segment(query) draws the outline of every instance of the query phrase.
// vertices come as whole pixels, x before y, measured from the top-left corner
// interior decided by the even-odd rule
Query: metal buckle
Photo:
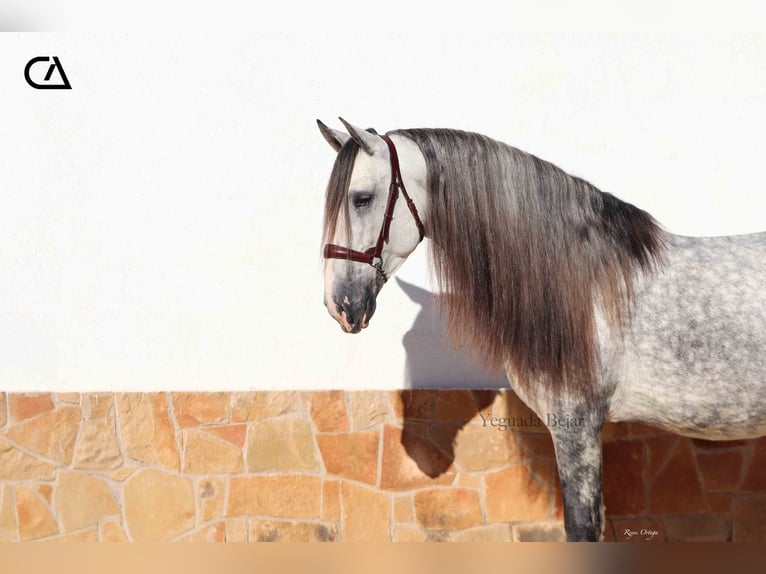
[[[375,268],[378,275],[383,281],[384,283],[387,282],[388,278],[385,273],[383,269],[383,265],[382,258],[376,256],[370,264],[373,268]]]

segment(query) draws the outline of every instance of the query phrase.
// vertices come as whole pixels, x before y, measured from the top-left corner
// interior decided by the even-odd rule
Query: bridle
[[[384,244],[389,242],[389,232],[397,199],[400,191],[404,198],[417,226],[420,236],[419,243],[424,237],[424,226],[419,216],[416,206],[407,192],[402,179],[397,152],[393,143],[387,135],[380,135],[388,146],[390,154],[391,172],[392,172],[387,203],[384,217],[376,244],[363,252],[346,247],[328,243],[324,247],[324,259],[334,258],[366,263],[375,268],[379,277],[385,282],[388,278],[383,269],[382,253]]]

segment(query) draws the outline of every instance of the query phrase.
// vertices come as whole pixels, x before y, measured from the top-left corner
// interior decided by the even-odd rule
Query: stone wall
[[[135,540],[228,541],[314,540],[321,541],[492,541],[557,540],[562,538],[562,505],[551,441],[547,431],[510,391],[288,392],[97,394],[0,394],[0,541],[54,540],[111,541]],[[639,424],[610,424],[604,430],[604,485],[608,540],[703,540],[766,541],[766,439],[712,443],[673,436]],[[504,429],[486,423],[492,416],[520,419],[525,423]]]

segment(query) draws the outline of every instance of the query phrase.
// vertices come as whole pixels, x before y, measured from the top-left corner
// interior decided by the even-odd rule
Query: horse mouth
[[[359,333],[364,329],[368,328],[369,324],[365,316],[361,323],[349,324],[346,320],[339,322],[342,330],[346,333],[351,334],[355,334]]]
[[[338,322],[343,332],[350,334],[356,334],[369,327],[370,321],[376,310],[376,302],[375,297],[367,297],[366,300],[360,303],[351,304],[347,295],[343,299],[333,298],[334,305],[330,305],[326,304],[331,316]]]
[[[350,334],[356,334],[369,327],[369,320],[367,314],[364,315],[361,322],[355,323],[349,323],[344,312],[338,320],[338,322],[343,332]]]

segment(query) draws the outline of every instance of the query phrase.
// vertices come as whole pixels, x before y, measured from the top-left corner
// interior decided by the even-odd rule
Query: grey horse
[[[564,500],[564,521],[568,540],[598,541],[603,535],[601,428],[606,421],[640,421],[686,436],[717,440],[748,438],[766,434],[766,233],[725,237],[682,237],[667,232],[646,212],[541,159],[483,135],[448,129],[405,129],[380,135],[342,121],[347,131],[333,129],[318,121],[321,133],[337,153],[327,189],[324,224],[325,306],[346,333],[356,333],[369,325],[380,289],[425,236],[430,239],[430,259],[445,302],[450,337],[474,350],[488,365],[505,370],[516,393],[547,425],[552,435]]]

